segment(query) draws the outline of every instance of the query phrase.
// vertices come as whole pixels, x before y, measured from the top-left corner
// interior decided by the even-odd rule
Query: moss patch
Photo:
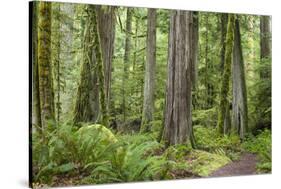
[[[77,132],[79,141],[80,140],[83,141],[93,137],[99,138],[100,139],[99,142],[101,144],[107,145],[110,144],[115,143],[118,141],[114,134],[107,128],[105,126],[98,124],[95,124],[91,125],[81,127]]]
[[[200,176],[205,177],[212,173],[214,171],[227,164],[231,162],[231,160],[227,157],[222,155],[214,154],[205,151],[197,150],[193,150],[188,156],[188,161],[191,171],[195,174]]]

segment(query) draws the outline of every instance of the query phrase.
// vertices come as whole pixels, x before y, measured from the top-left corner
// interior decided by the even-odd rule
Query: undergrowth
[[[271,172],[272,162],[272,153],[271,148],[272,150],[271,135],[271,131],[267,129],[263,131],[262,131],[256,136],[255,137],[251,135],[249,136],[243,144],[242,147],[248,151],[252,152],[257,154],[259,159],[259,163],[257,165],[258,172],[265,173]]]

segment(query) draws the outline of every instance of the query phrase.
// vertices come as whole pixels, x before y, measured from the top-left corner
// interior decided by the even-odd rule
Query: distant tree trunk
[[[207,14],[205,14],[206,18],[205,19],[205,25],[206,29],[205,34],[205,47],[204,51],[205,51],[204,57],[205,63],[205,75],[204,73],[205,79],[205,94],[206,98],[205,105],[205,109],[208,109],[210,104],[209,105],[210,99],[210,92],[209,75],[209,63],[208,59],[209,57],[208,53],[209,51],[208,47],[209,43],[208,39],[209,27],[209,18]]]
[[[39,90],[39,85],[38,66],[38,51],[37,53],[38,47],[38,2],[34,2],[32,3],[33,7],[32,28],[32,67],[33,67],[32,72],[32,124],[37,126],[37,127],[41,128],[42,124],[41,123],[41,114]]]
[[[49,122],[52,126],[55,120],[54,105],[54,98],[52,74],[51,63],[51,2],[39,2],[39,6],[38,27],[39,28],[38,35],[38,66],[39,88],[40,103],[41,113],[41,118],[43,130],[47,127]]]
[[[122,106],[123,118],[123,122],[127,121],[126,120],[126,94],[125,89],[126,81],[128,78],[128,67],[130,56],[131,43],[131,39],[132,23],[132,15],[133,11],[131,8],[127,8],[126,19],[126,35],[125,44],[124,61],[124,70],[122,84]]]
[[[268,16],[261,16],[260,19],[260,52],[261,60],[268,58],[271,58],[271,38],[270,21],[270,17]],[[270,70],[268,69],[262,69],[260,75],[261,78],[268,78]]]
[[[148,9],[147,30],[147,37],[146,44],[147,42],[146,55],[145,77],[144,90],[144,98],[143,107],[142,120],[142,124],[141,131],[144,132],[149,132],[151,129],[151,121],[153,120],[154,102],[154,94],[155,76],[156,54],[156,18],[157,14],[156,9]]]
[[[224,13],[222,13],[221,16],[221,29],[220,27],[221,33],[221,40],[220,44],[221,48],[220,55],[220,66],[221,74],[223,74],[224,67],[225,55],[226,38],[227,26],[228,14]]]
[[[257,94],[258,104],[257,102],[258,107],[256,110],[257,114],[256,127],[257,129],[270,128],[271,128],[271,119],[272,121],[271,112],[271,108],[272,104],[271,99],[272,94],[270,93],[272,92],[271,87],[271,22],[271,17],[269,16],[260,16],[260,69],[259,73],[260,77],[259,83],[259,89]]]
[[[227,124],[230,120],[227,120],[229,112],[227,111],[229,111],[228,98],[227,100],[229,89],[229,83],[231,72],[232,55],[234,40],[234,28],[235,22],[234,24],[235,15],[231,14],[229,15],[228,16],[228,22],[226,40],[225,59],[224,63],[224,67],[220,91],[219,109],[218,116],[218,129],[219,133],[223,133],[225,131],[229,130],[230,126],[231,125]]]
[[[240,139],[244,139],[245,135],[248,129],[248,120],[247,99],[246,83],[245,76],[244,65],[242,49],[241,42],[241,38],[239,22],[238,17],[235,21],[235,27],[233,55],[233,80],[232,78],[233,84],[233,92],[232,113],[232,124],[233,128],[232,130],[240,136]]]
[[[101,6],[97,6],[97,12],[99,31],[101,44],[102,54],[104,65],[104,69],[105,91],[105,95],[107,112],[109,112],[110,104],[111,84],[112,66],[113,54],[114,50],[115,30],[115,9],[117,8],[110,6],[103,7]]]
[[[61,37],[61,31],[60,8],[60,3],[53,3],[52,6],[52,20],[53,18],[52,27],[52,45],[51,43],[52,49],[52,64],[54,68],[54,74],[55,80],[54,84],[55,98],[55,108],[56,120],[58,123],[60,122],[61,106],[60,98],[61,94],[61,79],[60,74],[61,76],[61,70],[60,72],[61,67],[60,62],[61,64],[60,57],[61,49],[60,45]]]
[[[191,54],[192,42],[190,39],[190,32],[192,32],[192,28],[190,27],[190,23],[192,23],[192,13],[188,11],[181,11],[177,10],[172,12],[170,22],[169,42],[168,59],[168,73],[167,86],[166,97],[164,129],[163,139],[166,145],[171,145],[184,143],[191,139],[192,145],[194,141],[192,135],[192,129],[191,108],[192,96],[191,92],[192,88],[191,77],[191,73],[192,69],[191,64]]]
[[[95,122],[99,121],[106,126],[108,126],[108,116],[106,108],[104,86],[104,80],[103,63],[101,51],[101,46],[99,37],[97,20],[95,6],[89,5],[87,8],[88,17],[84,39],[83,54],[83,62],[80,77],[81,77],[80,82],[78,88],[77,97],[74,112],[74,122]]]

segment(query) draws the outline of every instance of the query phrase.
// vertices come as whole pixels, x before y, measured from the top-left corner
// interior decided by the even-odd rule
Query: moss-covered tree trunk
[[[54,80],[54,84],[55,102],[55,110],[56,120],[59,124],[60,120],[61,110],[61,83],[61,59],[60,61],[61,47],[60,43],[61,41],[61,16],[60,3],[53,3],[52,6],[52,37],[52,45],[51,43],[52,49],[52,60]]]
[[[80,82],[78,87],[77,96],[76,102],[74,110],[74,122],[100,122],[106,126],[108,126],[108,116],[106,108],[105,96],[104,83],[103,60],[102,61],[101,47],[96,14],[96,8],[92,5],[87,5],[87,12],[88,16],[85,31],[84,41],[83,48],[83,62],[81,70],[80,78]]]
[[[51,63],[51,2],[39,2],[38,31],[38,66],[39,88],[40,103],[41,115],[41,119],[43,130],[47,127],[48,123],[53,124],[55,120],[54,109],[54,98],[52,74]]]
[[[143,103],[142,120],[141,132],[149,132],[151,129],[151,121],[153,121],[154,102],[154,98],[155,76],[156,54],[156,19],[157,13],[156,9],[148,9],[147,20],[147,38],[146,42],[147,46],[146,51],[146,62],[145,71],[144,92],[144,99]]]
[[[126,32],[125,42],[124,61],[124,70],[122,82],[122,102],[121,107],[123,115],[123,122],[127,121],[126,120],[126,108],[127,110],[126,103],[126,90],[125,88],[126,82],[128,78],[128,66],[130,58],[131,42],[131,37],[132,25],[132,21],[133,9],[129,8],[127,8],[126,17]]]
[[[39,86],[38,66],[38,2],[32,2],[32,14],[33,12],[32,19],[32,124],[37,126],[37,127],[41,128],[41,115]]]
[[[181,11],[177,10],[172,12],[170,22],[169,42],[168,53],[168,74],[167,85],[166,98],[164,122],[164,130],[163,139],[166,145],[171,145],[184,143],[191,140],[192,145],[194,141],[192,135],[192,128],[191,109],[192,95],[191,93],[192,89],[191,74],[192,69],[191,64],[191,58],[192,42],[190,39],[190,32],[192,32],[192,28],[190,26],[192,22],[192,12],[186,11]]]
[[[240,139],[244,139],[246,133],[248,129],[248,117],[247,98],[246,81],[245,76],[244,65],[242,49],[241,42],[241,38],[239,22],[238,17],[235,21],[235,27],[233,55],[233,65],[232,86],[233,90],[232,111],[232,130],[240,136]]]
[[[116,7],[110,6],[97,6],[98,27],[100,36],[100,40],[102,53],[104,71],[105,93],[105,99],[107,112],[110,112],[109,107],[110,109],[111,95],[111,82],[112,68],[113,70],[112,64],[114,48],[115,32],[115,24],[116,20],[115,15],[115,11]]]
[[[226,42],[225,57],[223,75],[222,75],[220,91],[219,107],[218,114],[218,125],[217,127],[220,134],[224,133],[224,131],[228,131],[230,127],[229,122],[229,120],[227,120],[229,112],[229,107],[228,96],[230,85],[229,86],[231,71],[232,58],[234,39],[234,35],[235,15],[229,13],[228,18],[228,22],[226,38]]]

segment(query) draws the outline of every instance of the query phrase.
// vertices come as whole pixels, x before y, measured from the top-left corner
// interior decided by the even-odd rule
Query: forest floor
[[[240,159],[232,162],[213,172],[210,176],[211,177],[230,176],[247,175],[256,174],[257,155],[250,153],[245,153],[241,155]]]

